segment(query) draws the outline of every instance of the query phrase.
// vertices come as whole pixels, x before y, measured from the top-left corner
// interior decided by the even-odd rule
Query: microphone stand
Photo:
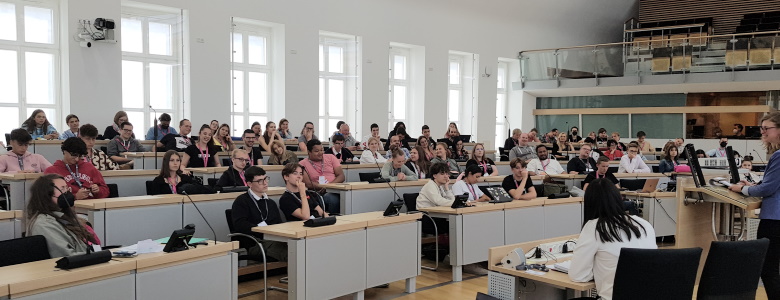
[[[154,155],[155,169],[158,169],[158,157],[157,159],[158,149],[157,145],[158,139],[158,126],[157,113],[155,109],[150,105],[149,104],[149,108],[153,110],[155,115],[154,122],[154,146],[153,144],[154,151]]]

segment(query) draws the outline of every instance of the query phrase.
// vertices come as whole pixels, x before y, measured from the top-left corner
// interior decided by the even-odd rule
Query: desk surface
[[[166,194],[162,195],[149,195],[111,198],[82,200],[75,201],[75,207],[83,209],[94,210],[114,208],[121,208],[180,203],[186,203],[190,201],[185,195],[177,194]],[[207,194],[191,195],[190,198],[195,202],[226,200],[232,200],[246,192],[236,192],[234,193],[223,193]],[[285,187],[268,187],[267,196],[275,196],[282,195],[285,191]]]
[[[627,191],[621,191],[620,193],[621,195],[632,196],[646,197],[653,198],[672,198],[676,197],[676,192],[657,192],[659,191],[648,193],[641,192]]]
[[[584,201],[582,197],[574,197],[554,199],[542,198],[527,200],[515,200],[510,202],[500,203],[477,202],[474,206],[454,209],[448,206],[443,206],[423,208],[418,208],[418,210],[431,213],[454,215],[466,214],[507,209],[538,206],[576,203]]]
[[[134,170],[110,170],[100,171],[103,177],[111,177],[134,176],[157,176],[160,172],[160,170],[141,170],[138,169]],[[29,180],[36,179],[43,175],[43,173],[0,173],[0,180]]]
[[[0,210],[0,220],[11,219],[15,219],[13,218],[19,219],[23,218],[23,211],[19,210],[9,210],[11,211],[4,210]]]
[[[753,210],[761,207],[762,198],[756,197],[748,197],[721,187],[707,188],[699,188],[686,186],[682,188],[684,192],[699,192],[706,194],[719,201],[731,204],[740,208],[749,210]]]
[[[251,231],[277,236],[296,239],[319,236],[371,227],[414,221],[421,218],[422,214],[404,214],[393,217],[386,217],[382,216],[382,212],[369,212],[358,214],[341,216],[337,216],[337,222],[333,225],[318,227],[307,227],[303,226],[303,221],[296,221],[260,227],[254,227]]]
[[[354,182],[346,182],[344,183],[333,183],[320,185],[320,186],[328,189],[341,190],[353,190],[376,189],[389,188],[388,183],[383,182],[383,183]],[[430,179],[421,179],[414,181],[401,181],[389,182],[389,185],[395,188],[399,187],[420,186],[424,186]]]

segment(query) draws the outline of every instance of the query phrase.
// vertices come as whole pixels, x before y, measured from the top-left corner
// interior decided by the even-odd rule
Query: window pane
[[[49,123],[53,125],[60,133],[64,130],[58,128],[57,117],[54,111],[54,109],[50,108],[41,108],[44,112]],[[27,112],[26,113],[25,118],[31,116],[32,112],[40,108],[29,107],[31,108],[27,108]],[[17,127],[19,126],[18,124]]]
[[[449,84],[460,84],[460,64],[457,62],[450,62],[449,73]]]
[[[159,55],[172,55],[172,27],[170,24],[150,22],[148,23],[149,29],[149,53]]]
[[[497,98],[496,117],[497,120],[503,123],[504,121],[505,112],[506,104],[506,95],[504,94],[497,94]]]
[[[243,34],[239,33],[234,33],[232,34],[233,52],[233,62],[240,63],[244,62],[243,61]]]
[[[53,43],[53,19],[52,10],[47,8],[34,7],[30,6],[24,6],[25,24],[25,41],[37,43]]]
[[[343,73],[343,48],[335,46],[328,46],[328,71],[335,73]]]
[[[55,87],[54,78],[55,74],[54,69],[54,59],[53,54],[29,52],[25,52],[25,61],[26,99],[27,103],[36,104],[55,104],[54,95]]]
[[[10,3],[0,3],[0,39],[7,40],[16,40],[16,18],[15,5]]]
[[[322,143],[323,142],[329,142],[329,139],[333,131],[336,131],[336,124],[341,120],[337,119],[329,119],[328,123],[327,128],[323,128],[323,135],[319,136]]]
[[[237,114],[232,116],[232,121],[231,128],[232,132],[231,135],[236,136],[242,136],[246,126],[244,123],[244,119],[243,115]]]
[[[14,129],[19,128],[20,124],[19,117],[19,107],[0,107],[0,115],[4,116],[0,120],[0,131],[7,133],[11,132]]]
[[[132,61],[122,61],[122,106],[125,108],[142,108],[144,101],[144,90],[143,63]]]
[[[150,100],[150,104],[156,109],[162,108],[163,109],[173,109],[173,65],[149,63],[149,68]]]
[[[266,41],[266,37],[256,36],[249,36],[248,41],[248,61],[250,64],[265,65],[267,64]]]
[[[396,119],[405,119],[406,107],[406,90],[407,90],[405,86],[394,86],[393,89],[393,117]]]
[[[134,19],[122,18],[121,23],[121,45],[122,51],[128,52],[132,52],[141,53],[143,50],[142,25],[142,21]]]
[[[633,139],[638,131],[645,131],[647,138],[656,139],[673,139],[684,136],[683,133],[683,114],[679,113],[677,114],[632,114],[631,118],[632,126],[632,132],[630,136]],[[656,147],[661,147],[664,145],[653,145]],[[720,121],[724,121],[722,117]]]
[[[0,96],[0,103],[19,103],[18,85],[17,52],[8,50],[0,50],[0,63],[3,67],[0,70]],[[3,114],[4,118],[10,115]],[[1,120],[0,124],[2,124]]]
[[[319,127],[315,128],[315,132],[319,131],[318,136],[318,138],[325,138],[329,137],[328,130],[325,125],[326,119],[322,118],[320,118],[319,121]]]
[[[497,72],[497,88],[500,89],[506,89],[506,76],[505,71],[506,73],[506,68],[501,64],[500,63]]]
[[[325,114],[325,79],[321,78],[319,78],[319,116],[324,116]]]
[[[323,45],[319,45],[319,71],[324,71],[324,49]]]
[[[579,115],[540,115],[536,117],[536,128],[539,130],[540,134],[549,132],[551,129],[556,128],[562,131],[573,126],[578,126],[579,122]],[[583,115],[583,126],[579,132],[579,136],[583,137],[587,137],[589,132],[586,127],[586,115]],[[612,131],[616,131],[615,128],[604,127],[608,130],[608,137]],[[595,127],[592,131],[597,131],[599,127]],[[523,129],[523,132],[527,132],[530,129]],[[518,126],[514,126],[514,128],[518,128]],[[626,136],[621,133],[621,136]],[[625,142],[629,141],[627,138]],[[625,124],[627,128],[627,124]]]
[[[339,80],[329,79],[328,82],[328,115],[332,117],[333,116],[344,116],[344,80]]]
[[[250,123],[255,121],[260,123],[264,131],[265,129],[265,125],[268,121],[268,117],[266,116],[264,116],[250,115],[249,119]],[[243,132],[243,129],[240,135],[239,133],[239,137]]]
[[[251,113],[267,113],[267,100],[268,96],[267,81],[267,74],[263,73],[255,72],[248,72],[248,83],[249,91],[248,89],[249,97],[249,108],[248,108]]]
[[[233,71],[233,112],[244,112],[244,72],[240,71]]]
[[[406,57],[404,56],[398,55],[394,55],[394,68],[393,66],[394,76],[393,74],[394,79],[405,80],[406,78]]]
[[[146,121],[143,112],[127,111],[128,117],[128,122],[131,122],[133,125],[133,131],[137,139],[138,138],[144,138],[147,128],[145,128]],[[197,133],[197,130],[193,131]]]
[[[449,90],[448,107],[448,116],[449,120],[454,122],[459,120],[459,116],[460,94],[460,90]]]
[[[612,132],[619,132],[621,137],[626,137],[626,140],[630,140],[631,135],[628,130],[628,115],[582,115],[582,136],[588,136],[584,133],[588,133],[592,131],[597,132],[599,128],[605,128],[607,131],[609,137]],[[560,122],[554,123],[555,127],[559,129],[566,126],[571,127],[570,123],[562,125]],[[544,129],[539,127],[540,132],[549,132],[552,128],[552,127]],[[578,117],[575,114],[574,117]]]

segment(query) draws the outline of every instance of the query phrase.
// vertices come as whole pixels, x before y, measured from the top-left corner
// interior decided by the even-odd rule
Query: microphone
[[[383,180],[392,190],[397,198],[397,201],[402,201],[402,199],[397,192],[394,186],[390,184],[390,180]],[[380,172],[380,177],[381,175],[382,170],[381,168],[378,164],[377,160],[375,158],[375,164]],[[392,164],[392,161],[388,161],[384,163],[386,164],[388,163]],[[391,153],[391,159],[392,157],[392,151]]]
[[[216,246],[216,244],[217,236],[213,228],[209,223],[205,217],[191,198],[189,194],[185,191],[182,191],[182,192],[189,200],[196,209],[200,215],[212,232],[214,236],[214,242]]]
[[[155,160],[154,158],[155,164],[155,169],[158,169],[158,164],[157,153],[158,149],[157,145],[158,139],[158,125],[157,114],[156,110],[151,106],[153,105],[149,105],[149,108],[154,111],[155,115],[153,128],[154,132],[154,141],[155,141],[153,146],[155,155]]]
[[[754,149],[752,149],[753,152],[760,161],[761,159],[761,163],[765,165],[766,165],[764,161],[763,160],[760,155],[758,155],[757,151]]]
[[[506,115],[504,116],[507,126],[508,134],[508,138],[512,136],[511,134],[512,128],[511,130],[511,125],[508,120],[507,116]]]

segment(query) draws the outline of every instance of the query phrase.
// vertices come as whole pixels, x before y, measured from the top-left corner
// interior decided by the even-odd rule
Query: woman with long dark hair
[[[425,154],[425,147],[418,145],[410,150],[410,157],[405,164],[409,169],[416,173],[419,179],[430,178],[429,173],[431,165],[430,160],[426,159]]]
[[[59,134],[54,126],[50,124],[46,116],[45,112],[41,109],[37,109],[32,112],[29,118],[22,123],[21,128],[27,130],[30,134],[34,140],[41,139],[51,140],[59,138]]]
[[[231,130],[228,124],[225,123],[218,127],[217,132],[213,135],[212,139],[215,146],[220,146],[223,152],[229,152],[235,149],[235,145],[232,140],[231,135]]]
[[[182,190],[183,184],[193,183],[193,177],[182,173],[181,167],[182,159],[180,154],[175,150],[168,150],[164,156],[160,172],[158,176],[154,178],[149,195],[166,194],[179,194]]]
[[[601,298],[607,300],[611,299],[615,273],[621,248],[657,249],[654,230],[651,224],[638,216],[630,216],[625,212],[622,199],[618,190],[610,180],[602,178],[591,182],[584,196],[584,225],[576,243],[576,247],[569,271],[569,278],[576,282],[587,282],[595,279],[596,287]]]
[[[205,167],[221,167],[221,162],[217,154],[219,152],[219,148],[214,144],[214,140],[212,137],[212,130],[207,124],[203,124],[199,131],[199,137],[196,143],[189,146],[185,149],[180,169],[184,169],[186,167],[192,168]]]
[[[259,138],[258,141],[260,145],[264,151],[271,152],[271,146],[274,141],[283,141],[283,140],[278,131],[276,124],[272,121],[268,121],[265,126],[265,131],[262,135],[262,138]]]
[[[47,174],[38,178],[31,187],[30,192],[31,193],[26,211],[27,236],[41,235],[45,237],[49,252],[52,258],[86,253],[88,245],[101,243],[83,219],[77,218],[72,208],[75,199],[63,177],[57,174]]]
[[[680,165],[678,161],[679,159],[679,155],[677,147],[672,145],[664,149],[664,155],[663,159],[659,163],[659,173],[665,173],[674,172],[675,168]]]

